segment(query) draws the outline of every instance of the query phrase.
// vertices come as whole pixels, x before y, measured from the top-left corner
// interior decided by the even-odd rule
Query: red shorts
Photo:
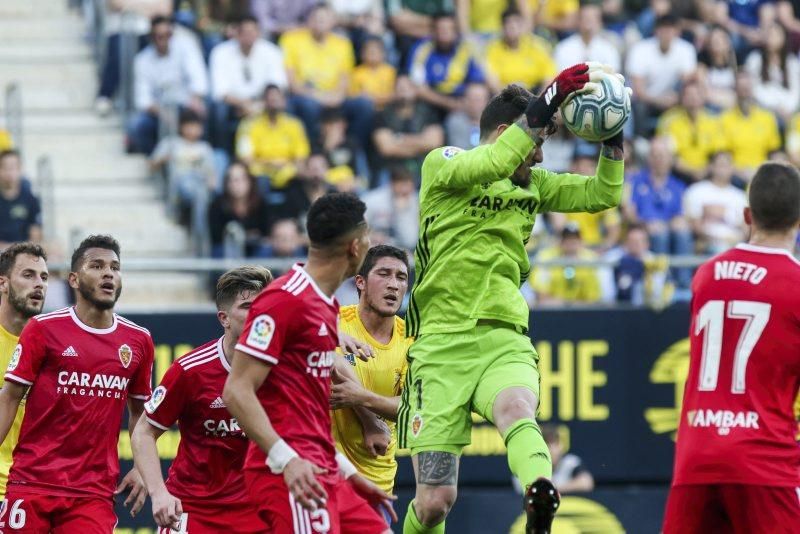
[[[179,529],[175,530],[168,528],[158,528],[158,534],[218,534],[222,532],[234,532],[238,534],[262,534],[267,531],[267,527],[259,517],[257,508],[254,503],[219,505],[203,505],[196,503],[187,503],[182,501],[183,512]]]
[[[274,534],[381,534],[390,530],[380,515],[361,497],[356,493],[351,484],[343,480],[333,485],[325,485],[328,498],[325,508],[310,512],[302,508],[294,499],[285,484],[283,476],[264,471],[245,470],[245,480],[249,493],[257,499],[260,517],[268,524],[268,533]]]
[[[29,492],[17,488],[12,485],[8,489],[0,511],[0,533],[57,534],[111,534],[117,522],[113,507],[113,502],[110,498],[94,497],[61,497]]]
[[[725,534],[729,533],[766,534],[797,534],[800,523],[800,489],[791,487],[777,487],[735,484],[719,484],[717,485],[680,485],[671,488],[666,507],[663,530],[663,534]]]

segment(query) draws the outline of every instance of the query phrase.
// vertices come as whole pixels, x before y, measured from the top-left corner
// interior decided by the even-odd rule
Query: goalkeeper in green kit
[[[423,164],[420,198],[420,234],[416,252],[416,279],[407,314],[407,335],[417,337],[408,354],[409,366],[398,414],[399,446],[411,449],[417,487],[404,521],[403,534],[445,533],[445,518],[456,499],[459,458],[463,447],[470,443],[472,411],[493,423],[505,440],[510,468],[526,489],[523,505],[527,515],[527,533],[548,534],[560,497],[549,479],[553,473],[550,455],[535,418],[539,392],[538,356],[527,334],[529,308],[519,289],[531,272],[526,246],[537,212],[598,212],[619,205],[623,186],[622,133],[604,142],[595,176],[558,174],[533,167],[542,161],[541,144],[554,129],[553,116],[568,96],[593,89],[593,81],[610,74],[607,67],[593,63],[576,65],[560,73],[538,98],[519,86],[509,86],[489,102],[480,119],[481,145],[467,152],[451,146],[429,152]]]

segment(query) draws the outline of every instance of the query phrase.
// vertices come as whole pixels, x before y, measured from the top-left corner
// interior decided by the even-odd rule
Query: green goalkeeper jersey
[[[496,320],[528,328],[528,307],[519,289],[530,273],[530,261],[525,248],[538,212],[597,212],[619,205],[623,184],[623,162],[600,157],[595,176],[560,174],[537,168],[531,170],[531,186],[526,189],[514,185],[509,178],[534,148],[534,141],[519,127],[513,124],[499,136],[496,142],[465,151],[452,147],[443,147],[430,152],[423,163],[420,197],[420,235],[415,254],[416,278],[407,314],[407,336],[417,336],[430,333],[460,332],[474,327],[479,319]]]

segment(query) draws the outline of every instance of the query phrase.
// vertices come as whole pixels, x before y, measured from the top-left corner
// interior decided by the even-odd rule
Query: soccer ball
[[[631,112],[631,105],[629,93],[620,78],[613,74],[606,74],[597,82],[598,88],[593,92],[575,95],[564,103],[561,108],[562,118],[568,130],[580,137],[591,142],[598,142],[611,138],[621,131]]]

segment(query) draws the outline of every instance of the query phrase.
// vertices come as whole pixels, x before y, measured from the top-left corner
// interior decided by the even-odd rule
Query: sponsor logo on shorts
[[[162,385],[160,385],[154,389],[150,398],[144,405],[145,410],[150,414],[154,413],[157,408],[163,401],[167,393],[167,389]]]
[[[412,433],[414,437],[418,437],[423,425],[423,420],[421,415],[418,413],[414,415],[411,423],[411,427]]]
[[[119,358],[124,368],[128,368],[131,362],[132,358],[132,349],[126,344],[124,344],[119,347],[118,352]]]
[[[275,321],[271,316],[264,314],[258,316],[254,319],[246,340],[247,345],[263,351],[267,349],[273,336],[275,329]]]
[[[736,428],[759,429],[758,419],[758,415],[755,411],[739,412],[735,412],[727,410],[721,410],[702,409],[698,410],[692,410],[687,412],[687,419],[690,427],[699,428],[717,428],[719,435],[724,436],[730,433],[731,428]]]
[[[21,344],[17,344],[13,352],[6,371],[10,372],[15,370],[19,364],[23,349]]]

